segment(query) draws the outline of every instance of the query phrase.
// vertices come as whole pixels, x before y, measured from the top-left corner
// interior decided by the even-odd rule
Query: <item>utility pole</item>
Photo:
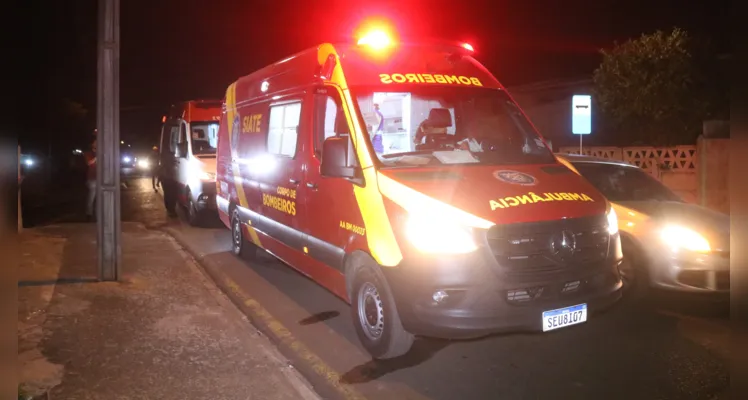
[[[98,0],[99,31],[98,40],[97,107],[97,175],[96,206],[99,279],[103,281],[115,281],[121,278],[121,256],[120,189],[119,130],[120,126],[119,115],[119,71],[120,27],[119,20],[120,0]]]

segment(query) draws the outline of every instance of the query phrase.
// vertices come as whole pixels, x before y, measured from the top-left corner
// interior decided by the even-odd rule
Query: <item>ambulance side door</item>
[[[176,179],[176,156],[179,137],[179,122],[174,120],[169,120],[163,125],[160,149],[159,167],[162,169],[159,172],[161,177],[165,179]]]
[[[313,89],[313,124],[311,144],[307,153],[307,162],[304,181],[299,190],[305,202],[305,229],[310,257],[342,272],[346,246],[359,236],[363,236],[363,224],[353,190],[353,183],[343,178],[327,178],[320,175],[323,142],[326,138],[336,135],[345,135],[350,133],[350,129],[346,123],[339,92],[332,86],[324,86]]]
[[[179,131],[179,138],[177,148],[177,157],[175,161],[176,175],[176,179],[178,183],[178,190],[179,196],[177,197],[182,204],[186,204],[185,191],[191,170],[189,151],[188,126],[187,122],[183,120],[180,120]]]
[[[297,190],[303,155],[302,147],[299,140],[300,132],[304,130],[302,116],[304,108],[303,93],[285,96],[269,106],[267,131],[266,150],[272,161],[267,171],[261,174],[258,180],[262,197],[262,204],[263,216],[262,228],[266,233],[299,252],[303,251],[303,234],[301,230],[301,210],[298,203]]]

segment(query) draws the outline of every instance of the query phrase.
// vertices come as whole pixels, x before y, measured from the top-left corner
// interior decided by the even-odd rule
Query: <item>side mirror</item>
[[[188,152],[188,146],[187,142],[179,142],[177,148],[177,157],[183,158],[187,158]]]
[[[327,177],[352,178],[356,178],[357,174],[357,168],[350,165],[348,156],[349,144],[349,138],[346,136],[334,136],[326,139],[323,143],[322,162],[321,160],[320,172],[322,176]]]

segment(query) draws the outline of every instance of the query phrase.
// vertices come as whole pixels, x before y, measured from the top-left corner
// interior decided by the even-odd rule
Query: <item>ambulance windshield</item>
[[[440,86],[399,86],[397,92],[386,92],[391,86],[353,88],[360,111],[368,131],[373,149],[384,167],[400,167],[426,165],[473,164],[495,165],[553,163],[553,155],[505,91],[496,89]]]
[[[218,130],[219,124],[216,122],[192,122],[190,125],[192,133],[192,153],[197,156],[202,156],[215,155],[216,153]]]

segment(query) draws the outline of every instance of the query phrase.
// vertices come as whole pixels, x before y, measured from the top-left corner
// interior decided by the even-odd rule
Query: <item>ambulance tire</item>
[[[238,257],[246,256],[250,259],[256,258],[258,253],[258,248],[255,244],[248,242],[244,236],[243,228],[241,230],[241,222],[238,210],[236,207],[232,207],[230,213],[230,217],[232,237],[232,253]]]
[[[369,258],[353,269],[353,274],[351,292],[351,311],[355,329],[360,341],[367,351],[376,359],[389,359],[401,356],[407,353],[413,345],[414,335],[404,329],[388,284],[376,263]]]

